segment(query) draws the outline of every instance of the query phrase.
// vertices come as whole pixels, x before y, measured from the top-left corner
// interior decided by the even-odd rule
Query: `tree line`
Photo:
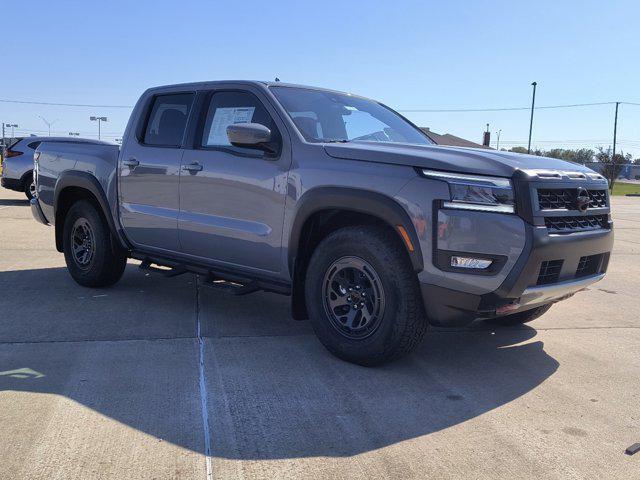
[[[589,162],[597,162],[602,164],[601,173],[608,180],[610,189],[612,189],[615,182],[621,173],[624,165],[631,164],[640,165],[640,158],[632,159],[632,155],[627,153],[622,152],[612,155],[612,150],[610,147],[606,149],[598,147],[597,151],[588,148],[572,149],[565,149],[557,148],[545,151],[537,149],[531,151],[531,155],[541,156],[560,159],[581,164],[585,164]],[[518,146],[510,149],[509,151],[517,153],[527,153],[527,148]]]

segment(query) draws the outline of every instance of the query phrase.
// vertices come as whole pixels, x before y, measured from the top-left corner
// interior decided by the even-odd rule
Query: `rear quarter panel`
[[[37,164],[37,185],[38,197],[45,216],[52,225],[55,221],[55,198],[57,193],[56,189],[59,181],[64,172],[72,170],[88,173],[97,179],[105,194],[110,205],[114,205],[117,200],[116,189],[116,171],[119,149],[118,145],[107,145],[63,143],[49,143],[43,142],[36,151],[40,154]]]

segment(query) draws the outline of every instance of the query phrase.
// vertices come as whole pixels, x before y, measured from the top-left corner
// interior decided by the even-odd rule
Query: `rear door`
[[[224,88],[203,92],[199,124],[195,131],[193,145],[185,150],[180,175],[180,200],[179,239],[183,253],[212,261],[217,264],[278,273],[281,269],[282,230],[288,170],[291,162],[291,147],[284,125],[271,105],[257,88]],[[278,154],[269,154],[261,150],[234,147],[227,141],[226,128],[230,123],[262,123],[270,129],[278,150]]]
[[[159,94],[151,98],[146,111],[142,116],[140,121],[144,122],[136,135],[129,138],[121,153],[119,169],[120,217],[128,238],[138,247],[148,247],[175,252],[179,250],[177,225],[179,209],[179,175],[181,160],[183,154],[182,143],[195,96],[194,91],[173,93]]]

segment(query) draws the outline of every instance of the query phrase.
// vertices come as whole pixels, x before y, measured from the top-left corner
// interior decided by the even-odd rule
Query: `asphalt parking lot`
[[[288,317],[288,298],[264,293],[234,298],[199,286],[193,274],[169,279],[141,274],[131,262],[121,282],[109,289],[89,290],[75,284],[65,270],[63,256],[54,250],[53,230],[34,222],[23,194],[0,190],[0,479],[151,478],[207,479],[207,457],[214,478],[640,478],[640,454],[626,456],[623,450],[640,439],[640,198],[615,198],[613,206],[616,229],[615,249],[607,279],[555,307],[528,326],[496,330],[483,323],[463,331],[433,331],[413,356],[380,368],[369,369],[345,363],[329,355],[315,338],[308,322],[295,322]]]

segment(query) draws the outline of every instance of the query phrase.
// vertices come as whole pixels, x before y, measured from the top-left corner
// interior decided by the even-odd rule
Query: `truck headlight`
[[[450,194],[450,200],[443,203],[444,208],[449,208],[506,213],[515,213],[514,193],[510,180],[506,178],[464,174],[422,169],[417,170],[424,177],[448,182]]]

